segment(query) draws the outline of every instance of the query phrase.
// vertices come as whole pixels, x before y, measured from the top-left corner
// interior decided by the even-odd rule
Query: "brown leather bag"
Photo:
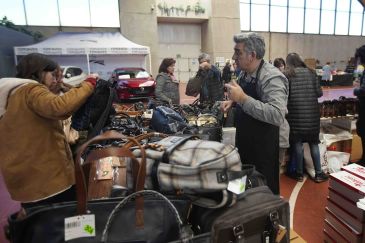
[[[90,170],[88,180],[88,200],[112,197],[113,188],[120,191],[124,189],[126,193],[128,188],[132,186],[127,184],[127,162],[125,157],[120,157],[114,156],[111,153],[110,156],[93,161],[90,165]],[[109,138],[117,138],[121,139],[126,138],[126,143],[121,147],[128,151],[131,147],[136,145],[136,142],[143,143],[143,141],[147,141],[153,138],[164,138],[168,136],[161,133],[152,133],[142,134],[138,136],[128,138],[133,140],[127,140],[126,136],[119,133],[115,131],[111,130],[106,132],[103,135],[105,141]],[[119,147],[114,149],[120,149]]]

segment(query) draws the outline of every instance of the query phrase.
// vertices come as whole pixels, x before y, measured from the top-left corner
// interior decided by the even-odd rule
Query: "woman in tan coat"
[[[8,190],[13,200],[20,201],[24,209],[38,205],[73,200],[75,199],[74,179],[74,164],[71,152],[63,131],[62,120],[66,119],[82,105],[92,93],[98,77],[90,75],[79,87],[72,89],[60,97],[50,91],[50,87],[54,86],[56,81],[56,71],[58,64],[49,59],[45,55],[33,53],[23,57],[17,66],[17,73],[16,78],[0,78],[0,152],[1,156],[0,167]]]

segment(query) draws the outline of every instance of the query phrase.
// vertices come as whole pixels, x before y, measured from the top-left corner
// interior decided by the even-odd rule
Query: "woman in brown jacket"
[[[49,59],[45,55],[33,53],[22,58],[17,66],[17,73],[16,78],[0,78],[0,152],[1,156],[0,167],[8,190],[13,200],[20,201],[24,208],[45,204],[66,201],[75,200],[74,177],[74,164],[71,152],[63,131],[62,120],[66,119],[82,105],[92,93],[96,83],[97,75],[90,75],[79,87],[73,88],[62,96],[56,95],[50,91],[50,87],[54,86],[56,81],[56,71],[58,64]]]

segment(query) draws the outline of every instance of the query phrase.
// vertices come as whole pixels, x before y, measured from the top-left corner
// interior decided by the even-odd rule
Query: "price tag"
[[[113,174],[112,173],[113,157],[107,157],[103,158],[98,161],[96,174],[97,180],[107,180],[112,179]]]
[[[227,189],[228,190],[236,194],[240,194],[244,192],[246,187],[247,176],[246,175],[241,178],[236,179],[231,181],[229,181]]]
[[[95,216],[94,214],[90,214],[88,215],[81,215],[73,217],[65,218],[65,241],[67,241],[73,239],[85,237],[95,237]]]

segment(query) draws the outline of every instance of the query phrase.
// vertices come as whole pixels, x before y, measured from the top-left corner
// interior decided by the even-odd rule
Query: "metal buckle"
[[[273,211],[275,212],[271,212],[270,215],[270,219],[273,223],[274,222],[279,220],[279,215],[277,211]]]
[[[226,177],[228,177],[225,172],[217,172],[216,174],[217,178],[217,182],[219,183],[223,183],[227,181],[228,178]]]
[[[242,239],[244,234],[244,228],[242,224],[238,225],[233,227],[233,232],[234,236],[238,239]]]

